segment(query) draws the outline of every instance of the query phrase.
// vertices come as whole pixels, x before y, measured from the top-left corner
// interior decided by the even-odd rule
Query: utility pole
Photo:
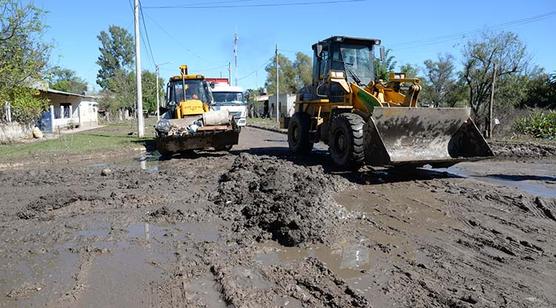
[[[231,62],[229,62],[228,65],[228,84],[231,85],[232,81],[231,77],[232,73]]]
[[[238,36],[237,33],[234,33],[234,46],[233,50],[234,56],[234,72],[235,86],[238,86],[238,60],[237,62],[238,54],[238,48],[237,44],[238,40]],[[230,81],[231,83],[231,80]]]
[[[276,119],[279,124],[279,117],[280,113],[279,108],[279,70],[278,51],[278,45],[276,44],[275,54],[276,68],[276,102],[275,106],[276,110]]]
[[[496,67],[496,63],[494,63],[493,68],[492,80],[491,93],[489,107],[489,114],[488,121],[489,119],[488,128],[488,138],[492,138],[493,126],[493,116],[494,96],[496,77],[496,73],[497,69]]]
[[[156,110],[157,120],[160,120],[160,100],[159,76],[159,65],[155,65],[156,77]]]
[[[157,108],[156,112],[157,116],[157,120],[160,120],[160,93],[159,78],[160,80],[159,74],[159,70],[160,66],[167,64],[169,64],[172,62],[164,62],[166,63],[159,64],[155,64],[156,78],[156,108]]]
[[[140,138],[144,137],[144,124],[143,113],[142,90],[142,76],[140,48],[140,43],[139,20],[139,0],[134,0],[134,22],[135,44],[135,51],[136,73],[137,101],[136,105],[137,123],[138,137]]]

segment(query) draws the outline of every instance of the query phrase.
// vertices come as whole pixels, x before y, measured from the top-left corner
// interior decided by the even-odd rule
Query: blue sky
[[[239,52],[238,69],[239,85],[248,88],[263,85],[266,77],[264,66],[273,55],[276,43],[285,55],[293,58],[295,51],[302,51],[311,55],[311,44],[332,35],[343,35],[380,38],[385,46],[391,49],[399,65],[409,63],[421,66],[424,60],[435,57],[441,53],[451,53],[459,60],[464,42],[485,30],[503,30],[516,32],[526,44],[533,62],[551,72],[556,71],[556,0],[520,1],[511,0],[483,1],[472,0],[464,1],[397,1],[394,5],[376,1],[364,1],[296,6],[195,9],[185,8],[157,9],[147,7],[190,5],[242,5],[282,3],[321,2],[325,0],[142,0],[147,28],[155,61],[159,63],[172,62],[161,67],[161,74],[165,79],[176,72],[180,64],[188,64],[191,72],[200,72],[210,77],[227,76],[227,63],[232,61],[232,47],[234,31],[239,35]],[[48,11],[45,22],[49,27],[44,38],[54,44],[50,63],[72,69],[98,89],[95,82],[98,67],[95,62],[99,54],[97,34],[112,24],[122,26],[133,32],[133,18],[130,0],[34,0],[36,5]],[[142,56],[144,69],[155,70],[143,40]],[[548,13],[552,14],[532,20],[523,19]]]

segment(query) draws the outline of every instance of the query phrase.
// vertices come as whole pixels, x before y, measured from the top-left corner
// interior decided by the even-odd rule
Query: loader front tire
[[[342,113],[332,118],[329,140],[329,152],[335,164],[343,168],[356,168],[364,164],[365,155],[364,154],[364,128],[365,122],[361,116],[353,113]]]
[[[310,138],[309,132],[310,128],[310,117],[307,113],[301,112],[295,112],[290,120],[288,127],[288,142],[290,151],[296,154],[306,154],[310,153],[313,147],[313,143]]]

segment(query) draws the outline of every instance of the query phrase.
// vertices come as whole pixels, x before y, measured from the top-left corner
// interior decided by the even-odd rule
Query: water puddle
[[[157,152],[157,154],[151,153],[145,153],[140,156],[135,160],[139,162],[140,169],[143,170],[148,173],[158,173],[159,171],[159,162],[160,156]]]
[[[182,240],[188,240],[212,242],[217,242],[220,236],[217,226],[213,225],[200,223],[181,223],[169,225],[156,225],[148,223],[135,223],[137,224],[132,224],[127,227],[127,235],[128,239],[143,239],[146,241],[153,239],[160,239],[164,237],[170,237]]]
[[[507,170],[499,170],[499,168],[493,168],[492,172],[485,173],[483,170],[476,170],[466,165],[462,166],[457,165],[444,169],[435,169],[434,171],[446,172],[453,175],[468,178],[487,183],[502,186],[513,188],[536,196],[554,198],[556,197],[556,175],[556,170],[551,173],[550,169],[556,169],[554,166],[546,166],[534,165],[522,166],[516,170],[518,174],[509,174]],[[486,171],[492,171],[488,169]],[[521,170],[526,168],[526,170]]]
[[[205,273],[204,275],[193,280],[185,285],[184,288],[187,292],[191,298],[190,298],[193,302],[198,301],[203,303],[207,307],[220,307],[224,308],[227,307],[221,292],[218,284],[214,278],[210,273]]]
[[[102,228],[96,229],[90,229],[80,230],[78,233],[79,236],[85,238],[107,238],[110,233],[110,231],[108,227],[106,229]]]
[[[266,265],[285,264],[295,262],[299,262],[308,257],[313,257],[317,258],[340,277],[345,279],[356,278],[362,276],[364,271],[368,270],[371,265],[369,248],[364,245],[364,239],[357,243],[336,243],[330,246],[319,245],[307,248],[291,247],[285,247],[273,242],[266,243],[259,247],[259,251],[256,256],[255,260],[260,263]]]
[[[93,164],[86,166],[91,169],[98,170],[120,166],[123,167],[138,167],[142,170],[148,173],[158,173],[160,170],[159,164],[160,156],[157,152],[149,153],[151,152],[147,152],[141,154],[141,155],[130,160],[129,158],[108,162],[101,162]]]

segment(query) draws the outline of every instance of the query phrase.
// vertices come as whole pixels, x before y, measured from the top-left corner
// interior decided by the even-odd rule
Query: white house
[[[98,98],[94,96],[84,95],[49,89],[39,89],[41,97],[49,99],[49,107],[47,111],[43,113],[40,125],[41,130],[48,132],[54,132],[60,129],[64,129],[77,127],[82,128],[90,128],[98,126]]]
[[[296,94],[280,94],[279,103],[280,117],[291,117],[295,111],[294,105],[296,98]],[[276,106],[276,95],[272,95],[268,97],[269,104],[269,108],[273,111],[271,113],[271,117],[276,117],[276,111],[273,106]]]

